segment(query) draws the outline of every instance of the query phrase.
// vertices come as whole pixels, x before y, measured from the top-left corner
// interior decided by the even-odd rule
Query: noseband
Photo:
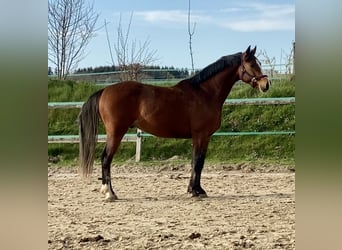
[[[247,83],[251,83],[253,87],[255,87],[257,82],[258,81],[263,78],[265,78],[269,76],[267,75],[254,76],[249,73],[248,72],[245,67],[243,63],[243,59],[241,57],[241,62],[242,74],[241,78],[243,78],[243,75],[246,74],[251,78],[249,82]]]

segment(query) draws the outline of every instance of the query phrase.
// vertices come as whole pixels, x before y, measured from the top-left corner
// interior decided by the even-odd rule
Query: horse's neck
[[[236,72],[238,67],[239,66],[237,66],[230,69],[225,70],[217,74],[210,79],[205,83],[204,82],[203,87],[209,92],[211,92],[216,101],[218,101],[221,106],[225,100],[230,92],[233,86],[238,80],[238,76]]]

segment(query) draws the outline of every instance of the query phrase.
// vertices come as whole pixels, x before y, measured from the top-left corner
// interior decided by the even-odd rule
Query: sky
[[[266,51],[268,57],[275,57],[277,63],[284,63],[286,54],[290,53],[295,37],[295,0],[281,0],[277,1],[267,0],[191,0],[191,23],[196,25],[192,41],[194,64],[195,69],[201,69],[223,56],[245,51],[248,46],[257,46],[257,55],[260,50]],[[155,50],[158,60],[153,64],[163,66],[173,66],[177,68],[191,68],[191,62],[189,50],[189,39],[187,22],[188,0],[127,0],[123,1],[105,0],[94,1],[94,8],[99,14],[97,26],[102,27],[106,19],[110,39],[112,46],[116,39],[117,29],[121,15],[123,28],[126,29],[132,11],[133,17],[130,32],[130,39],[143,42],[150,39],[150,50]],[[101,28],[96,32],[96,36],[92,39],[87,48],[87,56],[79,63],[78,68],[111,65],[111,61],[105,29]]]

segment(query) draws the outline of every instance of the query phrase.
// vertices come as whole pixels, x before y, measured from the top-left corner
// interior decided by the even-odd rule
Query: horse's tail
[[[89,97],[89,99],[84,104],[78,117],[79,127],[79,134],[80,138],[79,147],[80,171],[83,177],[89,176],[92,172],[95,155],[95,150],[97,139],[99,121],[100,117],[99,112],[99,100],[103,91],[103,88]]]

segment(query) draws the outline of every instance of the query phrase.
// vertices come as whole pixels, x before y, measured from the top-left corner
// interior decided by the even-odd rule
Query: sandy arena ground
[[[114,202],[105,202],[99,191],[102,182],[96,179],[100,176],[100,166],[96,166],[90,179],[82,180],[77,173],[77,168],[49,166],[48,175],[48,249],[216,249],[295,249],[295,174],[293,169],[273,166],[258,168],[251,166],[205,166],[202,176],[202,185],[209,197],[202,199],[192,198],[186,192],[190,173],[188,165],[171,166],[167,164],[161,167],[117,166],[112,167],[112,183],[119,200]]]

